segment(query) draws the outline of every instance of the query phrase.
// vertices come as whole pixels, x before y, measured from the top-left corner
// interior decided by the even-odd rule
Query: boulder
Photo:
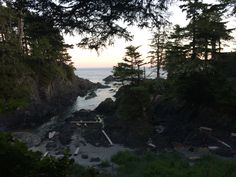
[[[33,134],[29,132],[16,132],[13,134],[15,138],[16,138],[20,141],[26,144],[27,144],[28,147],[31,147],[40,145],[41,141],[41,137],[37,135]]]
[[[75,115],[69,120],[72,121],[82,121],[80,120],[85,121],[95,121],[96,119],[96,114],[97,116],[96,112],[89,110],[82,109],[72,114]]]
[[[49,151],[51,151],[57,148],[57,143],[54,141],[49,141],[46,145],[46,149]]]
[[[85,98],[85,100],[86,100],[96,97],[98,95],[93,91],[92,91],[89,93],[88,94]]]
[[[86,154],[82,154],[81,157],[83,159],[88,159],[88,155]]]
[[[109,75],[109,76],[103,79],[104,82],[105,80],[105,84],[108,84],[115,81],[115,78],[111,75]]]
[[[102,83],[97,82],[96,85],[95,89],[101,89],[110,88],[110,86],[101,84]]]
[[[100,162],[102,160],[98,157],[92,157],[90,160],[90,162]]]
[[[106,99],[98,105],[98,107],[94,109],[99,113],[106,114],[114,113],[115,109],[115,102],[110,98],[108,98]]]

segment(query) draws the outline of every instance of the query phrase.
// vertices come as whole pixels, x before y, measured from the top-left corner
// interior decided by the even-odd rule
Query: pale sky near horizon
[[[144,59],[145,59],[149,50],[149,45],[152,34],[148,29],[140,29],[136,27],[129,27],[129,31],[134,35],[134,39],[130,42],[126,42],[122,39],[117,39],[113,45],[106,48],[102,50],[99,54],[93,50],[81,49],[77,47],[68,50],[69,54],[72,56],[72,60],[76,68],[94,68],[111,67],[115,66],[119,62],[121,62],[125,52],[125,47],[131,45],[140,46],[139,51]],[[186,17],[184,13],[182,13],[181,9],[176,4],[172,4],[169,10],[172,14],[169,19],[170,22],[183,26],[187,24]],[[65,35],[65,42],[69,44],[75,44],[79,42],[81,38],[77,35],[73,36]],[[235,27],[234,22],[235,19],[230,21],[229,26],[231,27]],[[217,2],[214,0],[206,0],[208,3]],[[230,51],[229,47],[227,50]]]

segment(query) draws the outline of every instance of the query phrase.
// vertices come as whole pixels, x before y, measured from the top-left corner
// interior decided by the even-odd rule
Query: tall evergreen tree
[[[203,5],[199,0],[181,0],[187,3],[184,3],[186,4],[180,6],[182,9],[182,11],[186,11],[187,15],[187,19],[191,20],[188,26],[189,30],[189,36],[191,36],[191,44],[190,44],[192,52],[191,57],[192,59],[196,59],[197,57],[196,45],[197,36],[196,21]]]
[[[186,36],[185,31],[185,29],[180,27],[179,25],[175,25],[173,29],[173,32],[170,33],[168,37],[168,41],[166,44],[166,57],[165,66],[164,66],[168,73],[168,77],[171,77],[175,75],[177,68],[178,70],[178,65],[180,65],[185,61],[188,56],[189,50],[188,51],[188,46],[184,45],[184,40]]]
[[[140,79],[141,81],[141,76],[143,72],[140,68],[141,66],[145,64],[143,59],[141,59],[141,54],[137,51],[140,46],[131,46],[133,45],[126,47],[126,51],[125,55],[123,59],[124,62],[120,63],[119,62],[117,67],[116,65],[114,68],[114,76],[116,77],[124,79],[122,80],[127,80],[131,79],[132,83],[137,82],[139,85]]]
[[[153,34],[153,38],[151,40],[151,45],[150,43],[151,50],[148,52],[149,54],[150,61],[151,67],[155,67],[157,76],[157,78],[160,78],[160,70],[163,65],[164,65],[165,55],[166,44],[167,36],[166,28],[162,27],[164,28],[159,28],[158,31]]]

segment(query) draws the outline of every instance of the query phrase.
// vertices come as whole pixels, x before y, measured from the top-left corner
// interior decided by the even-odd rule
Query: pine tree
[[[157,76],[157,79],[160,78],[160,70],[161,68],[164,64],[165,57],[165,53],[167,36],[166,28],[162,28],[161,30],[159,27],[158,31],[153,34],[153,38],[151,39],[151,43],[150,45],[151,49],[148,53],[151,55],[147,56],[151,59],[150,60],[151,67],[155,67]]]
[[[141,66],[145,64],[143,59],[141,59],[141,54],[137,51],[140,46],[138,46],[136,47],[131,45],[131,46],[126,47],[126,51],[125,55],[123,59],[124,62],[120,63],[119,62],[117,67],[116,65],[113,70],[114,74],[114,76],[119,78],[123,80],[127,80],[131,79],[132,83],[135,83],[139,84],[143,72],[140,68]]]

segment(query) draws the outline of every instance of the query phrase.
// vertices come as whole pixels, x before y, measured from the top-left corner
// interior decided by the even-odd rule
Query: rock
[[[86,154],[82,154],[81,157],[83,159],[88,159],[88,155]]]
[[[90,110],[82,109],[73,113],[74,117],[83,116],[81,117],[88,116],[90,112]]]
[[[160,125],[159,125],[155,127],[156,132],[160,134],[164,132],[165,128],[164,126]]]
[[[109,88],[111,87],[107,85],[102,85],[102,84],[98,82],[97,84],[96,82],[96,87],[94,88],[98,89],[102,89]]]
[[[69,120],[71,121],[95,121],[96,119],[96,115],[98,114],[94,111],[87,110],[83,109],[80,110],[76,112],[72,114],[74,114],[74,117]]]
[[[90,160],[90,162],[100,162],[102,160],[98,157],[94,157],[96,158],[92,157]]]
[[[85,141],[81,140],[78,142],[84,146],[86,146],[87,145]]]
[[[14,133],[14,137],[15,137],[19,140],[26,144],[27,144],[28,147],[38,146],[41,142],[41,138],[38,136],[28,132],[16,132]]]
[[[105,84],[110,84],[108,83],[112,82],[116,81],[114,77],[111,75],[109,75],[109,76],[103,79],[104,82],[105,80]]]
[[[48,138],[51,139],[55,136],[57,132],[55,131],[50,132],[48,134]]]
[[[96,97],[98,95],[93,91],[89,93],[85,98],[85,100],[86,100]]]
[[[0,126],[7,130],[16,129],[34,128],[49,120],[53,116],[59,113],[64,111],[69,105],[72,105],[78,96],[84,96],[90,91],[104,86],[100,84],[93,83],[86,79],[79,78],[73,74],[71,80],[64,79],[64,77],[56,76],[50,81],[48,85],[43,85],[37,81],[40,80],[33,78],[30,76],[24,76],[25,80],[28,82],[24,83],[29,86],[30,93],[29,97],[32,102],[26,107],[21,109],[17,109],[9,114],[0,114]]]
[[[76,128],[77,128],[76,125],[72,124],[68,122],[69,123],[65,123],[59,130],[60,131],[59,136],[59,140],[62,145],[67,145],[71,142],[72,136]]]
[[[64,153],[60,151],[56,151],[55,154],[56,155],[62,155]]]
[[[54,141],[49,141],[46,145],[46,149],[49,151],[51,151],[57,148],[57,143]]]
[[[114,113],[115,107],[115,102],[110,98],[105,99],[104,101],[99,104],[97,108],[95,108],[96,111],[103,114],[107,114]]]

